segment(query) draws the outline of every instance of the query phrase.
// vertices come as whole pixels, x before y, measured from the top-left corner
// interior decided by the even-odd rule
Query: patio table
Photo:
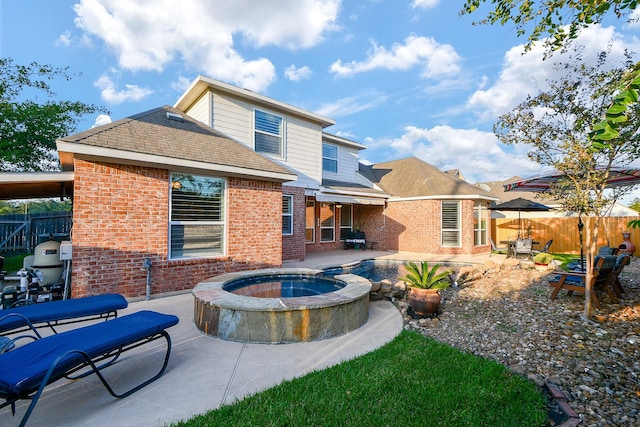
[[[500,243],[502,244],[506,244],[507,246],[507,258],[512,257],[514,254],[514,250],[513,250],[516,244],[516,240],[501,240]],[[533,245],[537,245],[541,242],[536,241],[532,241],[532,247]]]

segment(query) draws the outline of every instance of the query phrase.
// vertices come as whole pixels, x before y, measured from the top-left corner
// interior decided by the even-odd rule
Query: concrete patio
[[[359,329],[339,337],[313,342],[275,345],[232,342],[204,335],[193,326],[193,297],[189,293],[130,303],[120,315],[142,310],[151,310],[178,315],[180,323],[169,330],[173,346],[167,370],[161,378],[125,399],[114,399],[104,388],[95,375],[76,381],[59,381],[47,387],[29,420],[28,425],[39,426],[63,425],[68,426],[159,426],[182,420],[243,398],[289,379],[300,376],[311,371],[322,369],[371,351],[389,342],[402,330],[402,318],[397,309],[388,301],[371,301],[369,321]],[[162,363],[164,340],[159,340],[124,354],[115,365],[104,371],[105,376],[112,384],[116,392],[125,390],[155,373]],[[285,262],[283,267],[329,267],[371,258],[428,260],[483,263],[489,256],[466,257],[351,250],[310,254],[304,262]],[[29,401],[21,401],[16,408],[16,415],[12,417],[10,407],[0,410],[1,425],[18,425],[28,406]],[[493,255],[491,259],[499,262],[505,257]]]

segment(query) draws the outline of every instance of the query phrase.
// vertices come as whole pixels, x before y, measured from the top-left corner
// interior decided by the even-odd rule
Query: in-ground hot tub
[[[285,343],[318,340],[338,336],[356,329],[367,322],[369,309],[369,296],[371,284],[367,279],[351,274],[343,274],[335,276],[337,290],[319,294],[312,289],[312,296],[274,297],[259,297],[235,294],[225,289],[236,288],[239,281],[255,282],[257,278],[269,280],[284,276],[288,278],[295,276],[306,279],[319,277],[323,271],[314,269],[300,268],[281,268],[229,273],[214,277],[198,284],[193,291],[194,299],[194,321],[196,326],[206,334],[229,340],[262,343]]]

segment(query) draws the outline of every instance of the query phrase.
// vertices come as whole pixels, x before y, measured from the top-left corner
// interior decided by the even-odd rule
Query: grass
[[[444,426],[542,426],[547,424],[547,404],[542,391],[533,383],[512,373],[499,363],[477,357],[413,332],[405,330],[390,343],[372,352],[321,371],[316,371],[248,397],[234,404],[225,406],[175,425],[180,426],[340,426],[347,425],[370,426],[411,426],[415,425]]]
[[[7,255],[3,257],[5,258],[4,263],[3,270],[12,273],[22,269],[23,265],[23,260],[28,254],[22,254],[20,255]]]

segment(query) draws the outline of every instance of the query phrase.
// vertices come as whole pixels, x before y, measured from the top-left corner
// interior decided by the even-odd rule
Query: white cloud
[[[104,125],[112,122],[112,121],[111,117],[105,114],[101,114],[96,117],[95,124],[91,126],[92,128]]]
[[[374,91],[358,95],[340,99],[333,103],[325,104],[315,111],[318,114],[328,117],[334,118],[347,116],[359,112],[377,107],[384,103],[387,98],[386,96]]]
[[[434,7],[438,5],[439,4],[439,0],[413,0],[411,4],[411,7],[416,8],[429,9]]]
[[[125,2],[118,0],[82,0],[73,7],[77,15],[74,23],[87,34],[103,41],[107,47],[115,53],[120,67],[131,71],[146,70],[161,71],[170,63],[179,59],[189,69],[256,91],[262,91],[275,80],[275,68],[267,58],[245,59],[234,47],[234,40],[251,43],[256,47],[271,45],[293,49],[307,48],[322,42],[325,33],[336,29],[335,23],[341,0],[277,0],[266,2],[259,0],[234,1],[220,0],[195,0],[177,3],[171,0],[158,0],[151,2]]]
[[[189,86],[192,82],[194,80],[183,76],[179,76],[177,80],[171,82],[171,88],[180,93],[184,92]]]
[[[64,33],[59,36],[55,43],[56,46],[63,46],[68,47],[71,43],[71,34],[69,31],[65,31]]]
[[[285,71],[285,77],[290,80],[296,82],[306,79],[310,78],[312,74],[312,70],[308,66],[304,66],[299,68],[292,64]]]
[[[570,53],[557,52],[549,59],[543,60],[544,48],[540,42],[529,52],[523,55],[523,45],[516,46],[507,51],[504,57],[503,66],[497,81],[483,89],[475,92],[468,99],[467,108],[473,111],[481,120],[494,120],[500,115],[508,112],[525,100],[527,95],[534,95],[548,87],[547,80],[561,77],[562,70],[555,70],[555,64],[568,61]],[[613,27],[603,27],[599,25],[593,25],[583,30],[579,38],[573,41],[573,46],[583,46],[582,58],[584,63],[595,65],[599,53],[609,49],[608,62],[616,66],[620,64],[623,58],[625,48],[637,52],[640,45],[637,39],[623,40],[615,31]]]
[[[372,46],[368,53],[365,61],[352,61],[344,64],[340,59],[331,65],[330,71],[341,77],[349,77],[353,75],[378,69],[397,70],[408,70],[418,65],[423,67],[422,78],[437,78],[454,74],[460,71],[460,57],[452,46],[448,44],[440,44],[433,38],[412,35],[406,38],[403,44],[394,44],[389,50],[382,46],[378,46],[375,42],[371,42]]]
[[[99,79],[94,82],[94,86],[101,90],[101,97],[107,104],[119,104],[128,101],[138,101],[153,93],[154,92],[147,88],[142,88],[136,85],[126,84],[124,90],[118,90],[113,80],[104,73]]]
[[[398,158],[414,156],[419,158],[441,170],[460,169],[469,182],[488,181],[494,181],[506,179],[515,175],[526,176],[537,174],[540,170],[541,166],[530,161],[526,155],[526,147],[519,147],[519,151],[505,146],[499,142],[493,133],[481,131],[476,129],[458,129],[447,126],[436,126],[430,129],[408,126],[400,137],[391,139],[377,140],[369,138],[365,141],[370,148],[387,148],[393,151],[391,158]]]

